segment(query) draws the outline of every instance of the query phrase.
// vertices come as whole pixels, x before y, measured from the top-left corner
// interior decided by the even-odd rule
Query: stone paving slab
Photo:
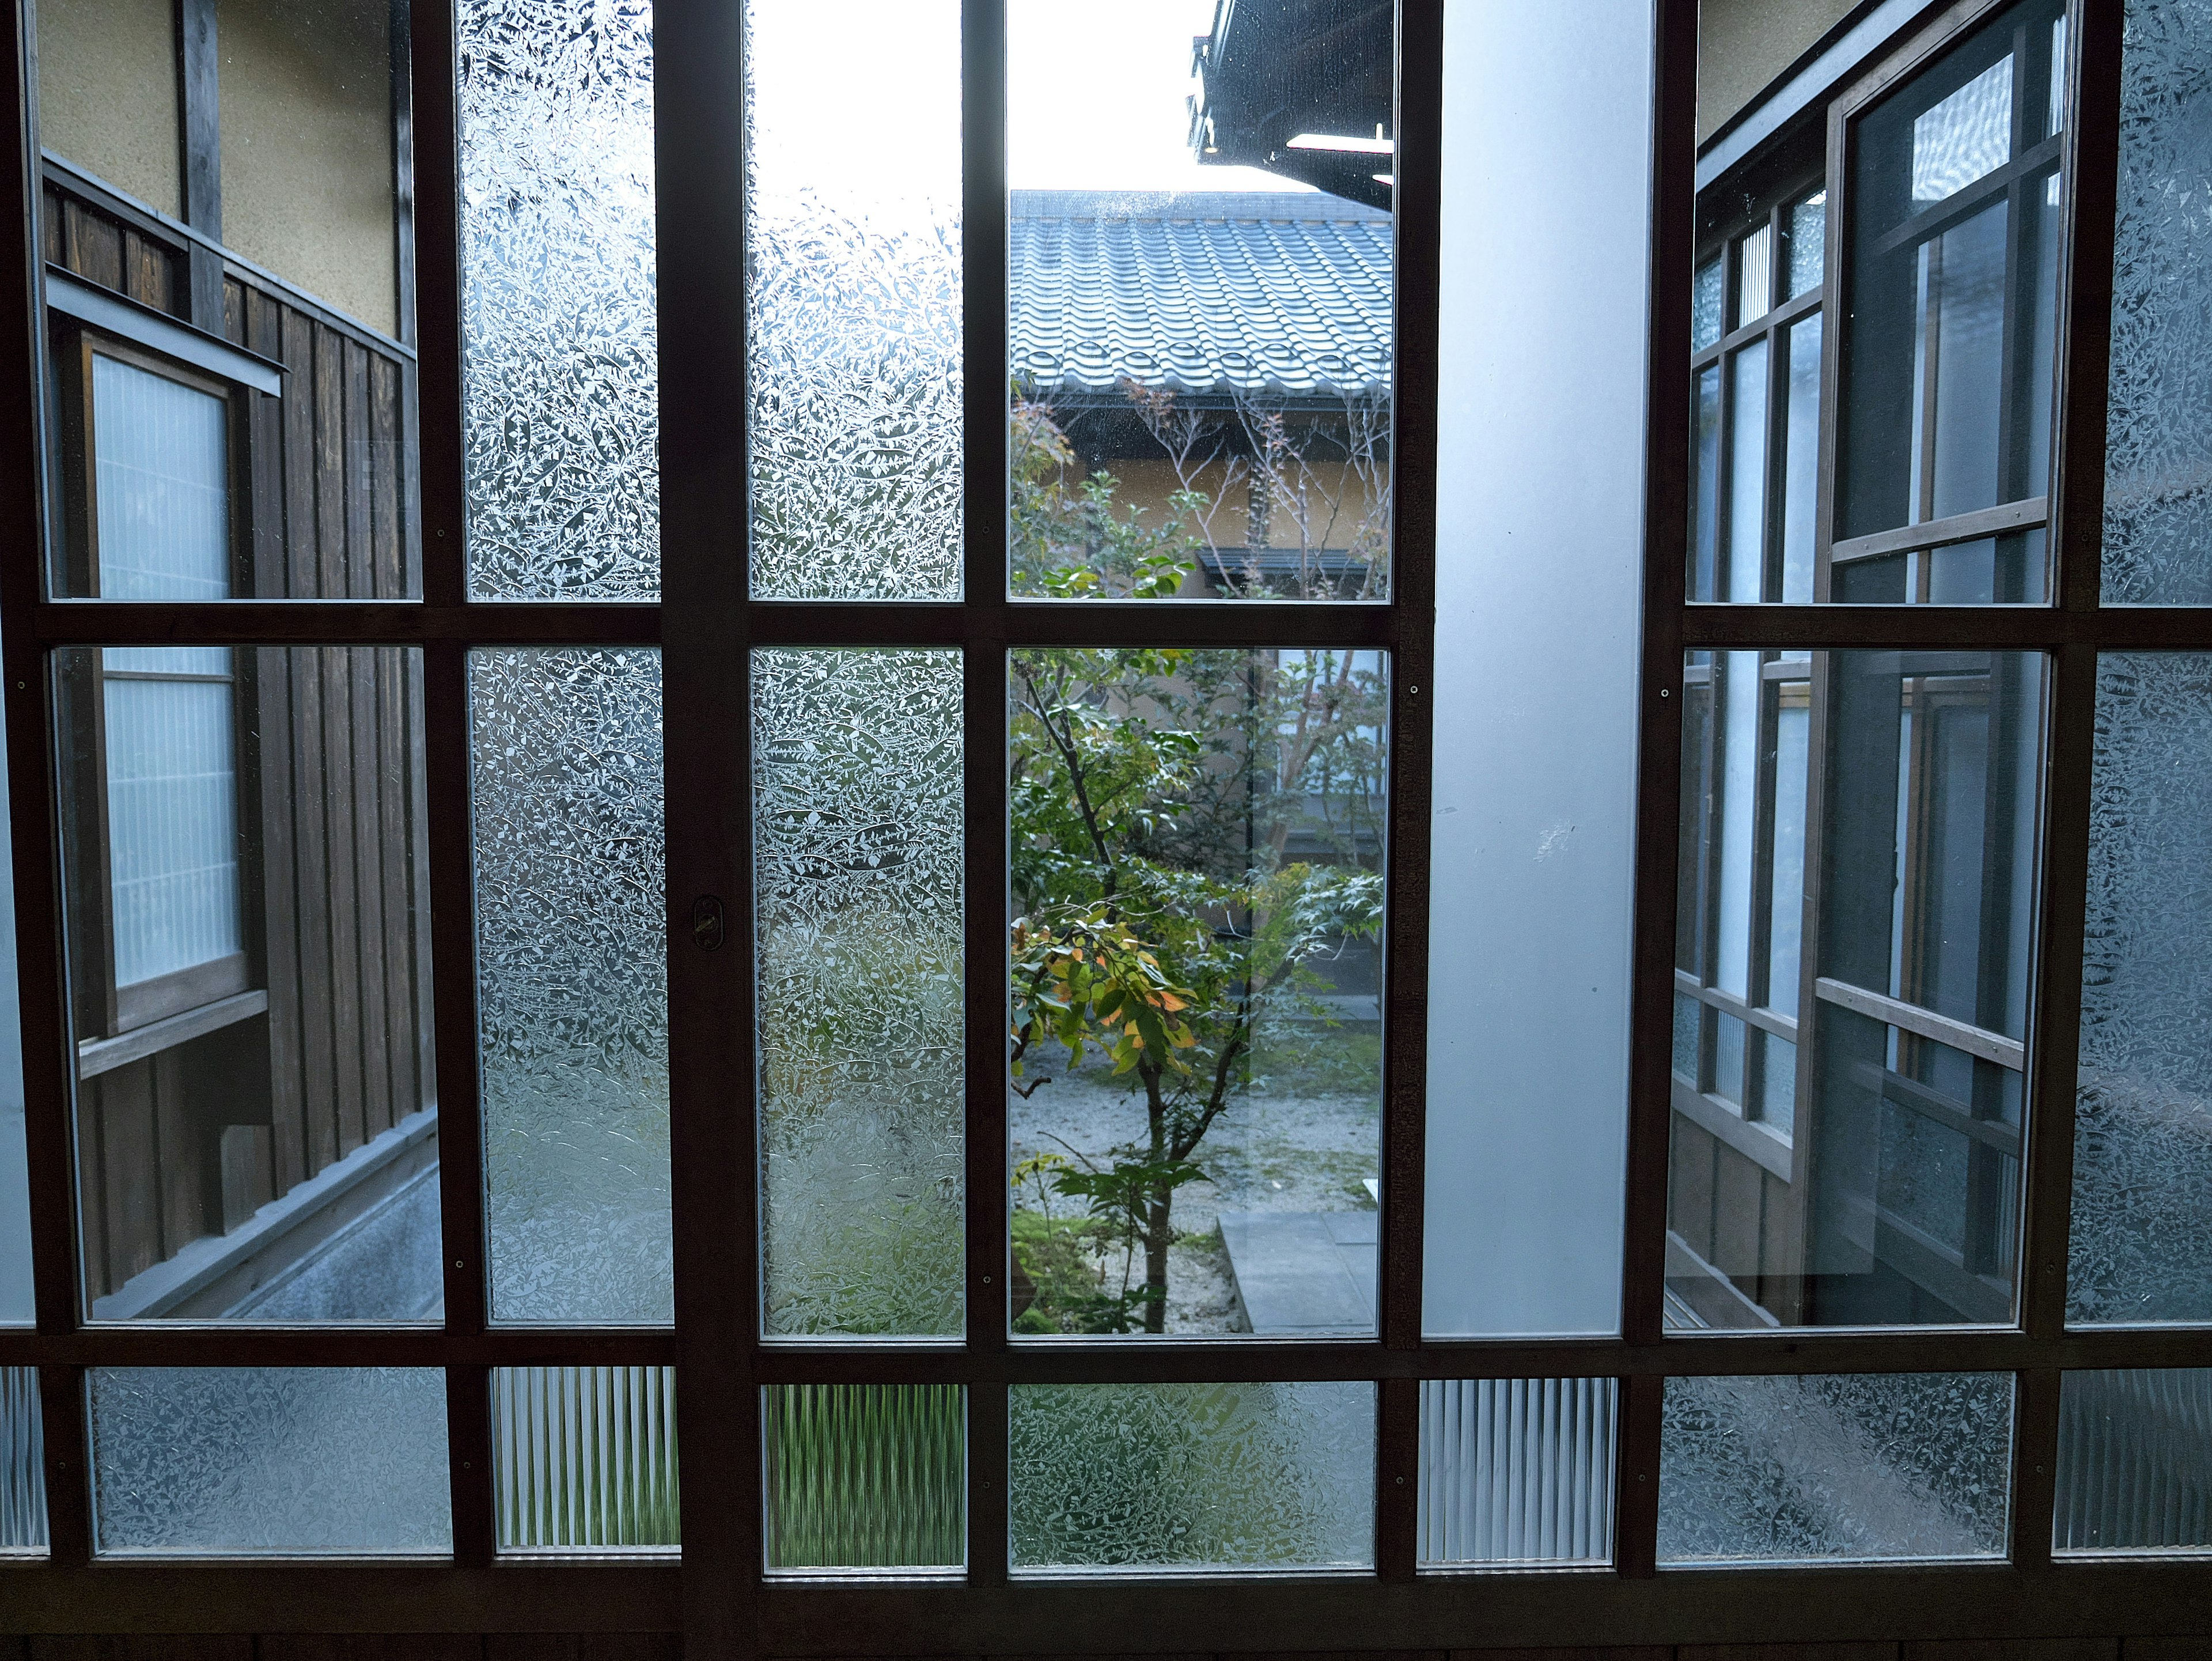
[[[1322,1213],[1220,1213],[1218,1221],[1231,1264],[1231,1282],[1248,1330],[1263,1335],[1370,1333],[1376,1329],[1376,1288],[1379,1213],[1357,1211]]]

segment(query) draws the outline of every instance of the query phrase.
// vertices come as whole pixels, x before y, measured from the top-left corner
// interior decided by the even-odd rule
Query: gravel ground
[[[1238,1097],[1215,1123],[1193,1157],[1209,1179],[1185,1185],[1176,1196],[1173,1222],[1178,1233],[1204,1242],[1176,1244],[1170,1251],[1167,1328],[1170,1332],[1216,1333],[1237,1329],[1226,1260],[1214,1225],[1219,1211],[1334,1211],[1372,1208],[1373,1202],[1362,1181],[1378,1174],[1379,1119],[1376,1100],[1360,1094]],[[1126,1092],[1102,1070],[1056,1077],[1027,1099],[1010,1092],[1010,1177],[1013,1165],[1039,1153],[1079,1153],[1103,1165],[1113,1147],[1140,1141],[1146,1130],[1141,1094]],[[1016,1205],[1036,1205],[1034,1187],[1014,1197]]]

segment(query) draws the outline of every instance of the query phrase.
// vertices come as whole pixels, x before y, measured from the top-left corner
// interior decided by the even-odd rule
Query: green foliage
[[[1169,496],[1164,523],[1148,527],[1134,509],[1118,510],[1115,500],[1120,481],[1103,471],[1071,483],[1079,469],[1073,450],[1047,409],[1016,396],[1011,428],[1010,502],[1012,586],[1015,593],[1064,599],[1102,596],[1144,599],[1174,596],[1195,569],[1202,541],[1195,519],[1210,503],[1203,492],[1182,489]]]

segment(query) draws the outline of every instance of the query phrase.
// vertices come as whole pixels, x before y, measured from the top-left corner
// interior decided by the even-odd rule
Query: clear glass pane
[[[2067,1318],[2074,1323],[2212,1321],[2212,1040],[2203,1014],[2212,1004],[2212,859],[2204,829],[2212,820],[2212,654],[2106,653],[2099,660]]]
[[[1789,250],[1786,281],[1788,299],[1819,288],[1825,280],[1825,236],[1826,216],[1826,193],[1824,189],[1791,207],[1789,222]]]
[[[659,593],[658,414],[652,31],[650,0],[467,0],[459,9],[465,424],[471,594],[481,599],[651,599]]]
[[[1813,599],[1820,441],[1820,417],[1824,314],[1817,312],[1791,326],[1786,338],[1788,357],[1785,417],[1781,600],[1799,604]]]
[[[421,654],[397,648],[77,648],[54,658],[63,766],[60,796],[76,1075],[76,1141],[86,1298],[92,1319],[435,1320],[442,1309],[436,1112],[430,1041]]]
[[[2012,1451],[2013,1376],[2006,1373],[1668,1378],[1663,1387],[1658,1557],[1662,1565],[1943,1561],[2002,1557],[2007,1548]]]
[[[92,524],[97,552],[99,595],[117,599],[220,599],[230,593],[231,540],[227,399],[95,350],[91,353]]]
[[[1755,603],[1764,597],[1766,504],[1769,343],[1763,338],[1736,352],[1730,362],[1732,398],[1729,441],[1729,600]]]
[[[958,1569],[966,1562],[966,1398],[959,1385],[769,1385],[763,1390],[765,1482],[766,1566],[770,1572]]]
[[[23,1076],[12,860],[0,861],[0,1326],[32,1324],[35,1317],[29,1210],[26,1094]],[[0,824],[10,824],[6,769],[0,766]],[[10,1537],[0,1523],[0,1541]],[[0,725],[0,746],[4,746],[4,725]]]
[[[2212,604],[2212,493],[2194,486],[2212,460],[2212,225],[2201,209],[2212,190],[2212,89],[2203,75],[2204,14],[2199,0],[2130,0],[2125,8],[2101,581],[2106,604]]]
[[[673,1317],[667,1079],[666,918],[659,653],[653,649],[527,648],[471,654],[477,971],[491,1313],[500,1322],[665,1323]]]
[[[447,1554],[453,1549],[445,1373],[434,1368],[101,1368],[88,1376],[95,1548],[98,1555],[349,1555]]]
[[[1010,1152],[1015,1330],[1039,1334],[1132,1331],[1334,1335],[1374,1331],[1381,1075],[1380,940],[1388,675],[1379,654],[1316,651],[1021,650],[1012,654],[1012,1063]]]
[[[1375,1386],[1367,1383],[1013,1385],[1009,1391],[1009,1511],[1014,1571],[1366,1567],[1373,1564]]]
[[[497,1549],[503,1555],[629,1554],[672,1550],[680,1540],[674,1374],[667,1366],[604,1366],[494,1368],[490,1380]]]
[[[805,0],[747,0],[745,107],[751,587],[759,598],[952,599],[961,594],[963,543],[960,9],[957,0],[862,0],[839,13],[836,61],[842,117],[825,129],[821,104],[822,13]]]
[[[758,650],[753,656],[757,978],[764,1330],[775,1335],[957,1335],[964,1322],[964,1097],[963,976],[962,659],[957,650]]]
[[[40,145],[173,218],[182,217],[182,125],[179,117],[175,19],[172,7],[154,3],[93,4],[76,0],[44,6],[35,16]]]
[[[1421,1449],[1418,1521],[1418,1559],[1423,1568],[1516,1564],[1600,1565],[1612,1561],[1614,1506],[1613,1453],[1617,1407],[1617,1382],[1610,1378],[1422,1381],[1420,1389]]]
[[[1389,3],[1359,6],[1330,26],[1267,24],[1261,14],[1190,0],[1011,0],[1007,10],[1012,571],[1015,593],[1060,598],[1155,596],[1383,599],[1389,592],[1393,364],[1395,10]],[[1113,84],[1113,99],[1068,98],[1076,84]],[[1286,82],[1276,66],[1288,50],[1309,67]]]
[[[47,1547],[47,1522],[44,1474],[42,1415],[37,1369],[30,1367],[0,1367],[0,1556],[44,1555]]]
[[[2212,1369],[2071,1372],[2063,1375],[2052,1548],[2060,1554],[2202,1554],[2212,1548]]]
[[[2012,1319],[2018,1255],[2027,995],[2037,870],[2044,661],[2031,654],[1847,652],[1796,657],[1754,652],[1691,655],[1685,670],[1686,740],[1726,743],[1723,756],[1686,752],[1679,903],[1718,922],[1677,970],[1675,995],[1711,1003],[1719,1043],[1711,1077],[1675,1085],[1668,1279],[1669,1322],[1677,1326],[1997,1324]],[[1744,732],[1698,721],[1698,700],[1713,695],[1732,711],[1738,685],[1753,689]],[[1827,779],[1825,818],[1807,824],[1808,779]],[[1820,960],[1802,962],[1808,884]],[[1754,949],[1739,964],[1732,920],[1741,916]],[[1808,754],[1818,697],[1826,752]],[[1740,818],[1754,855],[1730,858]],[[1799,1046],[1810,1046],[1807,1086],[1798,1088]],[[1753,1003],[1741,1018],[1735,1000],[1747,985]]]
[[[1700,372],[1697,377],[1695,413],[1695,476],[1692,503],[1690,599],[1711,600],[1718,598],[1720,513],[1719,493],[1721,442],[1721,367],[1717,362]]]

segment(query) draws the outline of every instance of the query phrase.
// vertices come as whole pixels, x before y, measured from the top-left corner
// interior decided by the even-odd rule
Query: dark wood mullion
[[[1780,300],[1769,313],[1740,328],[1731,331],[1717,342],[1693,354],[1690,362],[1693,371],[1707,368],[1740,347],[1773,332],[1784,332],[1792,324],[1820,307],[1822,294],[1818,289],[1807,290],[1805,294]],[[1778,212],[1792,204],[1787,200],[1775,211]],[[1777,283],[1784,280],[1778,269]],[[1801,198],[1803,193],[1801,190],[1793,195]]]
[[[2052,650],[2071,644],[2100,644],[2106,649],[2212,650],[2212,607],[2116,607],[2096,612],[2035,606],[1843,605],[1832,604],[1816,606],[1736,606],[1696,605],[1686,608],[1681,625],[1686,644],[1693,648],[1785,648],[1816,649],[1839,647],[1912,649]]]
[[[222,261],[212,246],[222,242],[217,0],[174,0],[173,14],[176,41],[182,163],[181,197],[184,220],[207,240],[191,243],[186,252],[189,321],[219,338],[225,333]]]

